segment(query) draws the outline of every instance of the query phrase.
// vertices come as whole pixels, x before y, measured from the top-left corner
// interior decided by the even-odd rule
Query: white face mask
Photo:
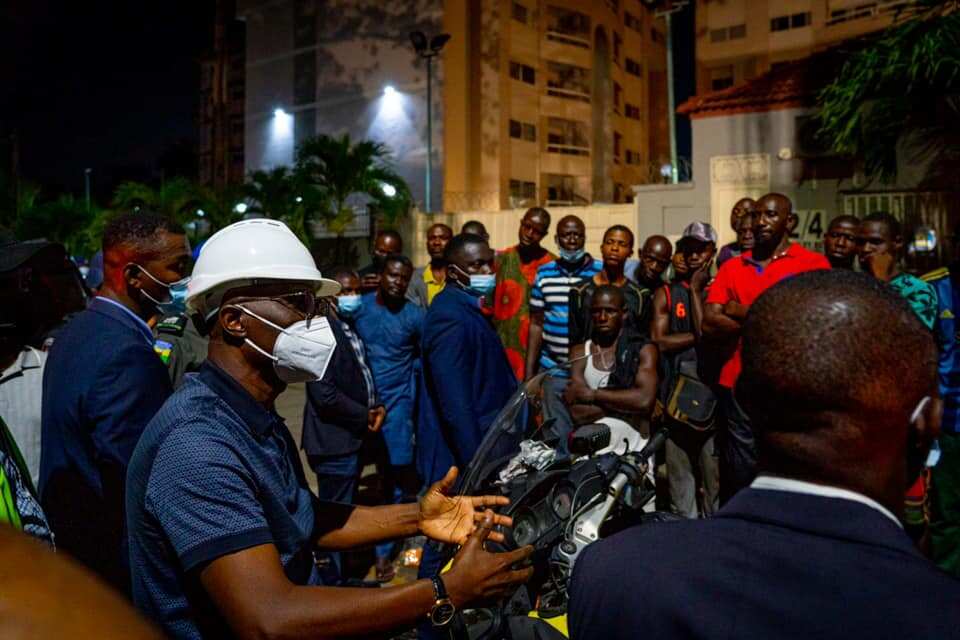
[[[266,357],[273,360],[275,370],[279,378],[286,383],[307,382],[321,379],[325,373],[337,343],[327,319],[321,316],[312,318],[308,328],[306,320],[295,322],[287,328],[283,328],[240,305],[232,305],[280,332],[273,346],[273,354],[269,353],[247,338],[245,342]]]

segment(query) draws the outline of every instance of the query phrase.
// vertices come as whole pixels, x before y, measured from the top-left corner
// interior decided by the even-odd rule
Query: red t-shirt
[[[751,305],[761,293],[783,279],[804,272],[832,268],[824,255],[808,250],[796,243],[791,243],[785,251],[777,256],[764,268],[752,260],[752,252],[747,252],[724,263],[710,288],[706,303],[724,305],[730,301],[735,301],[747,307]],[[724,387],[733,388],[741,370],[741,344],[738,344],[736,351],[723,366],[720,373],[719,383]]]

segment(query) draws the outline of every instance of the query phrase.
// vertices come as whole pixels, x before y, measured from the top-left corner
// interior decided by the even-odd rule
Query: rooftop
[[[793,108],[814,106],[819,91],[835,78],[845,57],[839,50],[831,49],[800,60],[792,61],[776,67],[739,85],[697,96],[693,96],[678,107],[677,112],[693,119],[746,113],[763,112]]]

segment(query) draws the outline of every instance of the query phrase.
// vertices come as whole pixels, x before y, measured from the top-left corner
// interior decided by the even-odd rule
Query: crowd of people
[[[426,231],[427,265],[412,264],[396,231],[378,233],[367,267],[332,266],[322,276],[310,251],[281,223],[267,219],[241,221],[214,234],[194,258],[182,226],[150,212],[119,215],[103,230],[102,281],[86,286],[61,245],[0,238],[0,427],[0,519],[82,563],[170,636],[181,638],[332,636],[381,633],[421,623],[425,637],[449,621],[452,610],[505,593],[531,576],[528,547],[497,555],[484,549],[512,520],[495,512],[507,499],[495,496],[456,497],[455,485],[496,417],[521,384],[535,384],[539,438],[566,457],[569,435],[581,425],[605,423],[638,448],[659,428],[671,433],[655,464],[658,506],[685,519],[615,536],[590,547],[574,573],[570,619],[573,637],[632,637],[641,626],[658,637],[781,636],[785,620],[800,635],[865,637],[904,628],[898,612],[960,599],[960,539],[960,360],[956,346],[956,265],[919,277],[901,269],[905,234],[892,215],[837,216],[828,224],[820,254],[790,239],[797,222],[789,197],[773,193],[735,203],[729,221],[737,240],[720,248],[715,228],[692,221],[674,243],[661,234],[639,239],[623,224],[604,230],[598,256],[589,255],[584,220],[568,214],[553,226],[558,255],[543,246],[553,227],[550,211],[532,207],[520,221],[517,244],[495,251],[482,224],[468,221],[458,232],[439,222]],[[294,383],[305,383],[302,438],[296,443],[274,405],[279,394]],[[377,590],[347,578],[341,551],[373,545]],[[400,540],[424,545],[417,581],[392,587]],[[900,599],[869,625],[826,634],[832,615],[868,619],[867,601],[885,602]],[[804,592],[796,603],[796,585],[850,585],[862,583],[855,603]],[[355,505],[364,465],[376,464],[382,506]],[[919,628],[926,637],[960,633],[957,607]],[[461,544],[450,571],[440,574],[440,543]],[[903,594],[929,590],[939,593],[925,605]]]

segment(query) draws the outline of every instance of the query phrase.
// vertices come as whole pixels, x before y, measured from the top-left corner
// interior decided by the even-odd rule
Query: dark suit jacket
[[[463,470],[473,456],[489,426],[515,390],[517,383],[501,343],[488,318],[481,313],[477,298],[454,286],[448,286],[435,297],[426,314],[422,342],[423,375],[426,392],[420,404],[417,438],[417,463],[422,479],[429,484],[443,477],[450,466],[455,463]]]
[[[43,378],[40,500],[55,535],[57,547],[70,553],[124,592],[129,591],[125,532],[124,493],[127,464],[145,427],[173,391],[165,366],[154,348],[152,331],[128,312],[101,298],[96,298],[61,331],[48,356]]]
[[[301,446],[308,455],[325,456],[341,456],[354,453],[360,449],[368,424],[368,391],[358,358],[338,319],[330,317],[330,325],[338,344],[323,378],[319,381],[306,383],[307,397],[304,412]]]
[[[570,608],[571,637],[575,640],[587,638],[795,638],[799,639],[960,638],[960,584],[922,557],[899,527],[876,509],[854,501],[767,490],[744,489],[712,519],[653,524],[631,529],[588,547],[575,567]]]

